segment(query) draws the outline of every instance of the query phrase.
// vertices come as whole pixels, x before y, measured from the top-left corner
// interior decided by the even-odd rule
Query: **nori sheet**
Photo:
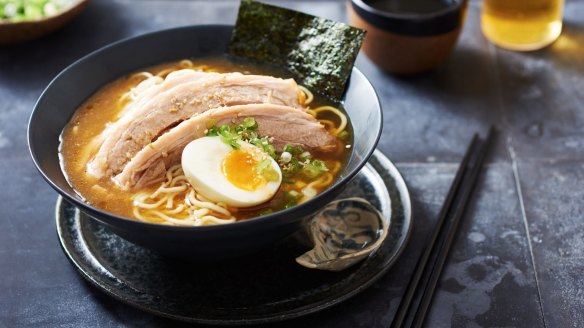
[[[234,55],[283,66],[292,72],[301,84],[324,95],[336,101],[340,100],[343,94],[354,63],[365,35],[365,31],[341,23],[283,8],[265,4],[250,0],[242,0],[236,24],[230,44],[230,53]]]

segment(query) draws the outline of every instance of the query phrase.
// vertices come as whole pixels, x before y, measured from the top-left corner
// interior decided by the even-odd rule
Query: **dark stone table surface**
[[[364,292],[341,304],[316,314],[283,323],[284,327],[379,327],[389,325],[416,259],[433,224],[471,135],[476,131],[484,133],[489,124],[495,123],[501,131],[494,151],[479,179],[478,192],[471,202],[443,275],[426,324],[430,327],[584,327],[584,1],[567,0],[563,34],[552,46],[538,52],[518,53],[499,49],[488,43],[480,31],[479,2],[471,2],[464,30],[456,48],[446,64],[430,74],[412,78],[399,78],[384,74],[361,55],[356,65],[368,76],[378,92],[384,109],[384,129],[379,148],[398,165],[411,191],[415,220],[412,239],[398,263],[380,280]],[[118,327],[171,327],[184,325],[141,312],[114,300],[87,284],[69,263],[61,250],[55,233],[54,208],[57,195],[36,172],[27,150],[26,125],[36,100],[49,81],[61,70],[84,55],[115,40],[175,26],[212,23],[234,24],[238,1],[93,0],[85,11],[67,27],[43,39],[26,44],[0,47],[0,327]],[[344,1],[308,1],[276,1],[281,5],[333,19],[346,21]]]

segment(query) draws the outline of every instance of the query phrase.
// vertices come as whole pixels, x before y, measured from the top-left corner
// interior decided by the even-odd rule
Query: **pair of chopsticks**
[[[391,328],[411,327],[421,327],[426,317],[431,301],[457,230],[462,215],[473,191],[487,153],[494,137],[494,128],[490,127],[486,140],[481,139],[475,134],[460,165],[440,213],[440,215],[425,251],[420,257],[391,325]]]

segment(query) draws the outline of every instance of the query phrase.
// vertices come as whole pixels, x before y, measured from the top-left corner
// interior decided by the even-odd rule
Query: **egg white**
[[[202,137],[191,142],[184,148],[182,155],[182,167],[186,177],[195,190],[208,199],[215,202],[221,202],[233,207],[249,207],[264,203],[273,197],[277,191],[282,181],[282,173],[276,161],[266,154],[266,157],[270,159],[274,170],[278,173],[278,177],[277,181],[270,181],[253,191],[244,190],[234,185],[226,179],[222,171],[222,164],[227,155],[234,149],[231,146],[226,144],[218,137]],[[242,150],[249,152],[263,152],[259,148],[249,143],[243,141],[239,141]]]

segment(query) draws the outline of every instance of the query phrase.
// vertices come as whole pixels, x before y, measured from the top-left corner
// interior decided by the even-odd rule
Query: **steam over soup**
[[[278,211],[304,202],[326,189],[336,180],[348,159],[352,137],[350,124],[341,108],[298,85],[284,71],[223,58],[193,61],[187,60],[155,66],[119,79],[103,87],[79,108],[63,132],[60,152],[63,168],[71,185],[88,203],[111,213],[153,223],[191,226],[228,223]]]

